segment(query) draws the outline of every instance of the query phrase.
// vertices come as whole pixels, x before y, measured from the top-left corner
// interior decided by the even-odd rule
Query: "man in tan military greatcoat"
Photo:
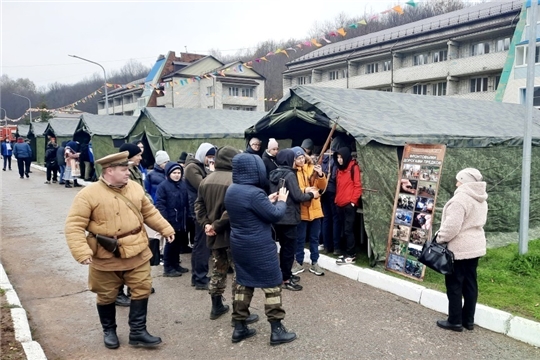
[[[66,219],[65,232],[68,245],[75,260],[84,265],[89,265],[89,289],[97,295],[97,307],[104,334],[104,343],[107,348],[118,348],[119,342],[116,333],[116,316],[115,301],[119,287],[125,284],[131,288],[131,300],[129,316],[130,333],[129,340],[130,345],[150,347],[160,344],[162,339],[150,335],[146,329],[147,306],[152,284],[149,260],[152,256],[144,224],[166,237],[169,242],[174,241],[174,230],[147,198],[143,188],[131,180],[128,165],[128,151],[107,156],[94,162],[103,167],[102,175],[98,181],[81,190],[76,196]],[[110,246],[111,242],[117,248],[108,250],[103,246]]]

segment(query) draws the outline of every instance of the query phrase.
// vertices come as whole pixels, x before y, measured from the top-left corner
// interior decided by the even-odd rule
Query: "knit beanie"
[[[456,175],[456,178],[459,182],[464,183],[474,182],[478,182],[482,181],[483,178],[479,170],[474,168],[466,168],[462,170]]]
[[[120,147],[119,152],[128,151],[129,155],[128,154],[128,158],[131,158],[141,153],[142,151],[137,145],[129,143],[125,143]]]
[[[279,147],[278,144],[278,143],[275,138],[270,138],[268,144],[267,149],[269,150],[274,149]]]
[[[216,148],[214,147],[212,147],[207,151],[206,156],[215,156],[216,152]]]
[[[308,138],[304,140],[301,145],[302,148],[307,150],[312,151],[314,147],[314,144],[312,140]]]
[[[294,157],[295,159],[301,156],[305,156],[305,151],[300,147],[297,146],[290,149],[294,152]]]
[[[170,158],[166,151],[160,150],[156,153],[155,161],[157,165],[161,165],[171,160],[170,159]]]

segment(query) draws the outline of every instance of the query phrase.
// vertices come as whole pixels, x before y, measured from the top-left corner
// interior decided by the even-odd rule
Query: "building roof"
[[[35,136],[44,136],[45,131],[48,125],[48,123],[46,122],[37,122],[31,124],[32,132],[34,135]]]
[[[72,137],[76,129],[80,119],[73,118],[71,119],[53,118],[48,120],[49,122],[44,133],[51,131],[56,137]]]
[[[366,90],[330,88],[307,86],[295,86],[275,105],[273,109],[252,128],[247,133],[256,134],[272,127],[282,127],[281,131],[293,131],[282,118],[275,118],[281,113],[294,109],[310,116],[310,123],[328,128],[331,121],[338,121],[338,131],[349,132],[361,146],[373,141],[387,145],[402,146],[407,143],[428,144],[446,144],[451,147],[486,147],[501,144],[519,147],[523,142],[524,126],[520,125],[519,119],[526,119],[526,108],[522,105],[447,97],[427,96]],[[533,137],[533,144],[540,146],[540,112],[534,112]]]
[[[81,116],[81,122],[78,127],[79,131],[81,129],[91,135],[109,135],[115,138],[125,138],[129,133],[136,121],[138,117],[130,116],[97,115],[91,114],[85,114]]]
[[[488,2],[440,15],[399,26],[329,44],[313,51],[288,63],[287,66],[294,65],[320,58],[353,52],[357,51],[363,47],[378,46],[387,43],[395,44],[401,40],[427,34],[431,32],[439,32],[444,30],[448,30],[458,25],[463,25],[469,23],[477,22],[498,16],[519,11],[522,7],[524,1],[518,0],[504,0],[500,1]]]
[[[147,108],[143,109],[140,116],[146,115],[160,130],[165,137],[180,138],[244,138],[245,129],[255,124],[264,114],[264,112],[214,109],[195,109],[173,108]]]

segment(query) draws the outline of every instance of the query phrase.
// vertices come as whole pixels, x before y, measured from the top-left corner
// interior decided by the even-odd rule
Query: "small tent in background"
[[[137,118],[132,116],[95,115],[92,114],[83,114],[80,118],[73,137],[74,140],[82,144],[92,143],[94,158],[97,159],[118,151],[119,147],[127,141],[128,135],[134,124]]]
[[[166,150],[172,160],[178,159],[182,151],[194,153],[202,142],[209,142],[217,146],[229,145],[243,150],[246,145],[244,137],[244,130],[255,123],[265,114],[260,112],[232,110],[210,109],[158,108],[144,108],[129,135],[129,141],[142,140],[145,145],[145,149],[150,149],[152,153],[144,151],[149,157],[150,153],[153,158],[145,158],[148,164],[155,162],[153,157],[158,150]]]
[[[331,123],[338,121],[337,133],[355,140],[358,161],[362,170],[362,180],[365,190],[362,197],[365,226],[374,260],[384,260],[390,226],[403,146],[407,144],[447,144],[447,149],[443,167],[434,228],[439,228],[441,209],[455,191],[455,174],[464,167],[476,167],[482,172],[487,183],[490,211],[485,229],[488,237],[488,246],[495,246],[517,240],[517,233],[519,225],[522,148],[526,108],[521,105],[444,97],[422,96],[366,90],[326,88],[311,86],[295,86],[257,124],[246,131],[246,138],[256,136],[265,141],[269,138],[286,139],[298,146],[303,138],[311,137],[317,145],[322,145],[328,134]],[[540,234],[540,177],[532,175],[531,182],[530,236],[537,238]],[[532,174],[540,174],[540,114],[534,112]]]
[[[44,134],[48,124],[47,122],[35,122],[31,124],[31,130],[34,136],[36,145],[35,151],[36,163],[40,164],[44,164],[45,162],[44,158],[47,144],[48,140]]]
[[[79,122],[79,118],[50,118],[48,124],[48,125],[44,133],[45,137],[56,137],[56,142],[60,145],[65,141],[69,141],[73,139],[74,132]]]

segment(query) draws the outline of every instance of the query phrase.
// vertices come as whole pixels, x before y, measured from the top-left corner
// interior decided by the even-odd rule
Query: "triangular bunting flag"
[[[317,47],[321,47],[322,45],[319,43],[318,43],[316,39],[312,39],[311,42],[313,44]]]
[[[346,30],[345,32],[344,28],[341,28],[337,30],[338,33],[344,37],[346,36]]]
[[[327,39],[327,38],[323,36],[321,39],[325,41],[327,43],[331,43],[331,41]]]
[[[401,6],[399,5],[395,6],[392,9],[398,13],[398,14],[403,15],[404,13],[404,12]]]
[[[358,22],[358,24],[363,25],[367,25],[367,21],[364,19],[362,19],[362,20]]]
[[[416,3],[414,0],[409,0],[411,1],[408,1],[404,4],[410,5],[408,6],[416,7],[417,4]]]
[[[353,24],[348,25],[349,28],[353,28],[354,29],[358,28],[358,24],[355,23]]]

